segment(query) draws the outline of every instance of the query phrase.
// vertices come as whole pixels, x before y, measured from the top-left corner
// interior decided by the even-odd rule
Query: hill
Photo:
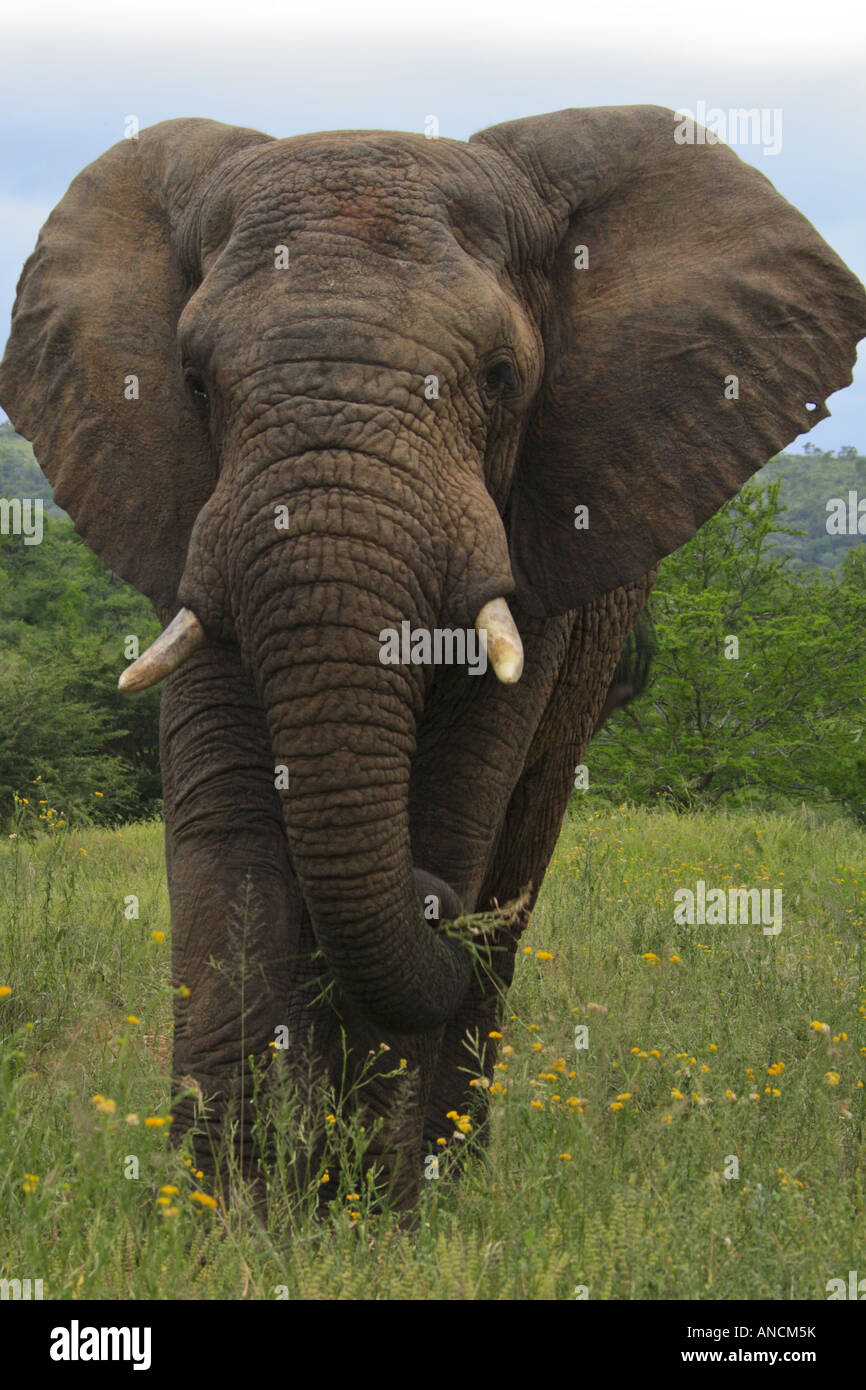
[[[781,551],[791,554],[797,566],[839,570],[847,551],[863,541],[866,534],[866,519],[863,534],[831,534],[827,532],[828,504],[833,498],[842,498],[847,509],[849,492],[855,491],[860,499],[866,499],[866,459],[851,448],[833,453],[780,454],[763,468],[753,480],[759,484],[782,478],[779,499],[784,510],[785,527],[806,532],[803,536],[774,537],[773,545]]]
[[[2,422],[0,426],[0,496],[9,498],[16,497],[25,497],[42,500],[45,515],[68,519],[67,514],[54,504],[52,487],[36,462],[31,446],[25,439],[17,434],[9,422]]]

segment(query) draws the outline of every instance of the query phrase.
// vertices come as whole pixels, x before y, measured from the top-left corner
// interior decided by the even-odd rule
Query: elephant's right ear
[[[56,503],[70,513],[84,539],[114,570],[150,597],[164,619],[174,611],[191,528],[215,484],[216,472],[206,428],[183,386],[175,336],[179,317],[195,286],[178,259],[178,229],[184,211],[195,202],[204,179],[239,149],[271,140],[268,135],[207,120],[186,119],[163,122],[119,143],[79,174],[44,226],[19,282],[10,337],[0,369],[0,401],[17,431],[32,441],[36,458],[53,485]]]
[[[540,615],[566,611],[638,578],[685,541],[772,456],[826,415],[825,396],[850,383],[857,341],[866,333],[866,296],[861,285],[808,222],[759,173],[696,124],[655,106],[567,110],[492,127],[471,138],[494,153],[510,185],[526,203],[545,252],[548,299],[543,326],[545,375],[523,443],[509,505],[511,561],[521,607]]]

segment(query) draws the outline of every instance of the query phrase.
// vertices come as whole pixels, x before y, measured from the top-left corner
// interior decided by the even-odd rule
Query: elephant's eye
[[[517,385],[517,375],[513,363],[509,357],[503,357],[497,359],[486,367],[483,373],[481,382],[484,393],[491,399],[497,399],[506,393],[515,389]]]
[[[188,368],[184,374],[185,384],[196,407],[203,413],[207,412],[209,405],[209,398],[206,388],[199,375]]]

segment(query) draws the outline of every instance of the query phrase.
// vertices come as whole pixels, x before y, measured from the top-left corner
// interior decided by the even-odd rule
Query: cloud
[[[404,0],[370,0],[360,7],[355,0],[331,0],[325,5],[285,5],[283,0],[189,0],[181,6],[173,0],[148,0],[147,7],[119,8],[115,0],[92,0],[84,7],[69,7],[65,0],[45,0],[37,7],[21,7],[3,20],[11,52],[24,40],[54,41],[78,46],[109,43],[116,48],[143,48],[155,37],[184,49],[187,61],[216,44],[235,54],[258,33],[271,40],[325,38],[331,43],[349,35],[375,47],[383,38],[426,45],[485,42],[518,47],[523,53],[533,44],[552,52],[566,39],[588,48],[603,46],[643,51],[648,58],[691,57],[703,47],[744,67],[770,62],[809,66],[866,53],[866,27],[852,23],[851,0],[823,0],[818,13],[812,0],[726,0],[725,6],[706,6],[674,0],[608,0],[602,5],[568,5],[559,0],[538,0],[530,7],[507,0],[436,0],[436,4],[407,6]]]

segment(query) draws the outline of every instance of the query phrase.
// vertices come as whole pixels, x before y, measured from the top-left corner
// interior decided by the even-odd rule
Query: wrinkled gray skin
[[[151,598],[165,623],[185,604],[202,622],[209,642],[165,683],[162,747],[175,984],[189,987],[175,1016],[174,1075],[211,1097],[212,1141],[241,1090],[242,1056],[267,1057],[278,1025],[289,1027],[288,1059],[297,1076],[339,1074],[343,1029],[354,1065],[383,1040],[389,1044],[365,1103],[387,1123],[372,1147],[394,1179],[397,1202],[413,1201],[424,1152],[452,1131],[449,1109],[484,1119],[484,1093],[467,1089],[465,1032],[496,1028],[526,912],[495,940],[496,982],[473,976],[467,950],[420,914],[419,894],[433,888],[447,917],[539,891],[575,774],[658,560],[684,542],[770,456],[825,415],[824,397],[847,383],[866,315],[863,289],[803,217],[725,146],[676,143],[674,113],[639,107],[571,110],[492,127],[465,143],[401,133],[343,132],[278,139],[204,120],[168,121],[114,147],[81,174],[50,218],[23,273],[0,380],[0,400],[92,548]],[[514,686],[456,668],[381,665],[378,635],[384,627],[471,627],[482,604],[505,595],[525,644],[525,674]],[[257,1166],[246,1106],[240,1131],[246,1167]],[[405,1056],[409,1079],[400,1092],[381,1074]],[[242,997],[238,939],[246,916],[247,977]],[[175,1107],[177,1135],[194,1117],[187,1100]],[[575,529],[575,506],[589,506],[589,529]],[[275,766],[289,768],[289,790],[275,790]],[[275,527],[277,505],[288,506],[288,530]]]

